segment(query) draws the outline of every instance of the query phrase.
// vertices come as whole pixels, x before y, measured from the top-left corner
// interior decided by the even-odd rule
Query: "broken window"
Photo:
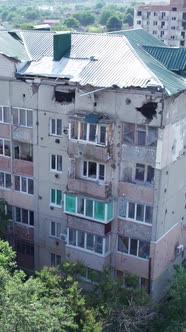
[[[135,180],[143,182],[147,182],[152,184],[154,179],[154,169],[153,167],[142,164],[138,164],[137,162],[136,167]]]
[[[28,143],[24,143],[14,142],[14,157],[15,159],[19,159],[29,161],[33,161],[33,145]]]
[[[125,253],[129,254],[128,253],[129,245],[129,238],[120,236],[118,236],[118,251]]]
[[[124,123],[124,137],[123,142],[127,144],[134,144],[142,146],[156,146],[157,142],[157,128],[155,127],[151,127],[147,125],[141,125],[128,123]]]
[[[157,142],[157,128],[153,127],[148,127],[147,143],[148,146],[156,146]]]
[[[73,139],[81,140],[86,141],[93,143],[104,145],[106,144],[107,138],[107,126],[103,125],[94,124],[80,121],[79,122],[75,120],[76,121],[71,121],[70,126],[70,138]]]
[[[137,125],[137,130],[136,143],[137,145],[144,146],[146,145],[146,127],[143,125]]]
[[[145,175],[145,165],[141,164],[136,164],[136,172],[135,179],[140,181],[144,181]]]
[[[64,103],[74,103],[75,97],[75,91],[64,92],[60,91],[55,91],[55,99],[57,102]]]
[[[128,123],[124,123],[124,143],[130,144],[134,144],[135,140],[134,141],[135,128],[135,124]]]
[[[150,183],[153,183],[154,179],[154,168],[150,166],[148,166],[147,169],[147,180],[146,181]]]
[[[94,162],[88,161],[84,161],[83,164],[83,176],[91,179],[98,180],[103,180],[104,182],[105,174],[105,166],[103,164],[99,164]]]
[[[129,202],[128,205],[128,218],[135,219],[135,203]]]
[[[139,244],[139,251],[138,256],[144,258],[148,258],[150,254],[150,244],[148,242],[144,241],[141,241],[140,239]]]
[[[125,253],[143,258],[148,258],[150,253],[150,243],[148,242],[130,238],[121,236],[122,235],[118,235],[118,251],[124,253]]]

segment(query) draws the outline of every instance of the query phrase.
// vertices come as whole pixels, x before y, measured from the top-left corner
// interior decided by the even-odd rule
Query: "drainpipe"
[[[150,296],[151,292],[151,257],[149,257],[148,264],[148,293]]]

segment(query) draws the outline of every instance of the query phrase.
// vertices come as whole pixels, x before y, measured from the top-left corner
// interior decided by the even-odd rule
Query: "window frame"
[[[10,124],[11,123],[10,114],[10,110],[9,106],[4,105],[0,105],[0,112],[2,115],[2,121],[0,118],[0,124]],[[5,110],[6,112],[5,108],[7,108],[9,113],[8,115],[9,119],[9,122],[6,122],[5,119]]]
[[[25,128],[33,128],[33,109],[22,108],[16,107],[12,107],[12,124],[16,126],[19,126]],[[21,124],[21,111],[24,111],[25,113],[25,125]],[[28,112],[32,112],[32,125],[28,125]],[[14,123],[14,118],[13,114],[14,110],[17,110],[17,123]]]
[[[136,163],[135,170],[135,182],[138,183],[143,183],[147,184],[152,185],[154,184],[155,168],[149,165],[138,163]],[[141,167],[142,165],[144,169],[144,173],[143,180],[138,179],[136,178],[137,170],[138,169]],[[153,178],[151,181],[148,181],[148,176],[150,168],[152,168],[154,173]]]
[[[11,158],[11,141],[9,139],[1,138],[0,137],[0,141],[2,141],[2,145],[3,153],[1,154],[0,152],[0,156],[7,157],[7,158]],[[5,152],[6,148],[5,150],[5,144],[6,146],[5,142],[9,142],[9,147],[10,155],[6,155]]]
[[[26,226],[28,226],[33,228],[34,226],[34,211],[18,207],[14,207],[15,221],[16,223]],[[29,211],[28,212],[28,223],[24,223],[23,220],[23,210]],[[19,214],[20,212],[20,220],[17,220],[17,209],[21,210],[20,211]],[[31,223],[31,213],[33,213],[33,226]]]
[[[51,251],[50,256],[50,266],[57,266],[61,264],[62,259],[61,255],[59,255],[55,253],[52,253]],[[54,264],[52,264],[52,262],[54,259]]]
[[[138,257],[138,258],[147,260],[148,258],[149,260],[150,254],[150,241],[141,240],[123,236],[119,234],[118,233],[117,240],[117,252],[119,253],[126,254],[126,255]],[[119,242],[119,236],[120,238],[124,238],[128,239],[128,252],[124,252],[119,250],[118,246]],[[140,242],[143,243],[147,244],[149,247],[149,255],[146,257],[139,256],[140,250],[139,251],[140,247]],[[131,251],[131,242],[133,241],[137,241],[136,251],[136,255],[132,254]]]
[[[104,164],[98,163],[94,161],[88,160],[83,160],[81,174],[82,178],[93,181],[105,182],[106,174],[106,165]],[[91,163],[95,163],[96,165],[96,174],[95,178],[89,176],[89,169],[90,165],[89,164]],[[100,179],[100,166],[103,166],[104,168],[104,179]],[[86,162],[86,175],[84,175],[84,166]]]
[[[141,146],[145,147],[156,148],[157,147],[158,135],[158,127],[145,125],[146,124],[138,124],[126,122],[124,122],[123,125],[123,140],[122,138],[123,144]],[[139,144],[139,140],[138,135],[139,132],[144,132],[145,134],[145,145],[141,144]],[[155,140],[151,142],[149,138],[149,134],[151,130],[156,131],[156,140]],[[130,127],[132,128],[133,126],[133,129],[127,130],[127,133],[131,134],[133,137],[133,141],[130,141],[130,137],[125,134],[125,131],[128,124],[128,128]],[[128,140],[127,138],[128,136]]]
[[[34,179],[29,177],[18,175],[15,174],[14,177],[14,189],[15,191],[23,193],[29,195],[33,196],[34,194]],[[28,191],[29,189],[29,181],[32,181],[33,193],[29,193]],[[16,189],[16,177],[19,178],[19,186],[20,190]],[[22,189],[24,184],[23,179],[26,179],[26,191],[23,191]]]
[[[120,213],[121,210],[120,205],[119,208],[119,214],[118,212],[119,218],[122,218],[131,221],[147,225],[152,226],[153,218],[153,206],[148,204],[145,204],[140,202],[136,202],[128,200],[127,202],[126,200],[125,212],[125,216],[121,216]],[[137,217],[137,212],[138,206],[142,206],[143,208],[143,221],[136,219]],[[151,211],[152,219],[151,223],[145,221],[146,219],[147,208],[151,208]],[[130,205],[134,205],[134,218],[129,216],[130,209]],[[121,201],[119,201],[119,205],[121,204],[123,204],[123,202]]]
[[[61,223],[53,221],[50,221],[50,237],[58,239],[61,239],[62,230],[62,226]],[[54,233],[56,234],[52,234],[52,224],[54,224],[54,229],[55,229]],[[59,230],[58,228],[59,226]]]
[[[61,137],[62,137],[63,133],[63,120],[58,118],[50,118],[50,136]],[[61,134],[59,134],[57,133],[58,129],[57,124],[59,120],[61,123]],[[55,126],[55,128],[54,132],[56,133],[53,133],[52,124],[53,120],[55,124],[54,128]]]
[[[65,213],[78,216],[84,218],[107,224],[108,223],[114,218],[114,206],[113,201],[111,201],[107,202],[99,200],[95,200],[91,198],[82,196],[79,196],[64,194],[64,213]],[[70,196],[75,197],[75,212],[69,212],[66,208],[66,197],[67,197]],[[104,220],[100,219],[95,217],[96,213],[96,203],[103,203],[104,205]],[[87,202],[88,202],[91,201],[92,203],[92,216],[89,216],[87,213]],[[84,213],[79,213],[78,210],[79,205],[78,204],[78,198],[79,200],[82,199],[83,201],[83,209]],[[110,203],[112,202],[112,217],[107,220],[108,216],[109,207],[109,203]],[[97,208],[98,210],[98,205]]]
[[[50,171],[53,172],[58,173],[62,173],[63,169],[63,164],[62,166],[63,160],[62,155],[54,154],[50,154]],[[62,158],[61,159],[61,170],[59,170],[57,169],[58,163],[58,157]],[[52,159],[53,155],[55,158],[55,169],[52,168]]]
[[[50,191],[50,206],[55,207],[62,208],[62,200],[63,202],[62,190],[55,188],[51,188]],[[61,192],[61,201],[60,206],[58,203],[57,205],[58,198],[57,200],[57,195],[58,191]],[[55,203],[52,202],[52,190],[56,191],[55,192]]]
[[[11,190],[12,184],[12,177],[11,173],[6,172],[2,171],[0,171],[0,174],[3,174],[3,186],[0,185],[0,189]],[[8,183],[7,178],[9,175],[10,177],[10,187],[7,187],[7,181]],[[0,183],[1,185],[1,181]]]
[[[78,249],[82,250],[87,252],[96,254],[100,256],[107,256],[110,252],[110,234],[106,236],[102,236],[100,235],[87,232],[77,229],[71,228],[73,227],[68,227],[67,230],[67,243],[66,245],[74,248],[75,247]],[[93,242],[92,249],[88,249],[88,244],[87,239],[88,235],[91,235],[93,238]],[[84,245],[82,246],[79,245],[79,236],[78,238],[79,233],[80,232],[84,233]],[[72,231],[75,236],[72,242],[76,244],[68,243],[70,242],[69,239],[70,231]],[[100,253],[98,249],[98,245],[101,245],[102,250],[102,253]],[[102,243],[101,244],[98,242],[98,238],[102,239]],[[108,242],[108,245],[105,243]]]
[[[88,123],[81,121],[76,120],[72,120],[69,124],[69,139],[74,141],[87,142],[90,144],[103,146],[107,146],[108,144],[108,136],[109,126],[106,124],[100,124]],[[92,125],[96,126],[95,136],[95,140],[94,141],[90,140],[90,126]],[[72,123],[75,123],[76,121],[77,129],[77,138],[72,137]],[[84,126],[86,123],[86,128],[85,139],[82,139],[81,136],[81,126]],[[104,127],[105,127],[105,143],[101,142],[101,128]]]

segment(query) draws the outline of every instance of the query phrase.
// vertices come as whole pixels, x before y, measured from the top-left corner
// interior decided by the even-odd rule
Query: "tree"
[[[107,30],[110,31],[117,31],[121,30],[122,26],[122,22],[118,17],[114,16],[113,16],[109,18],[106,24]]]
[[[114,10],[110,9],[104,9],[101,13],[99,20],[100,24],[102,25],[106,25],[107,22],[109,18],[115,15],[116,13]]]
[[[126,14],[124,18],[124,23],[127,23],[130,27],[133,26],[133,16],[130,14]]]
[[[10,267],[15,264],[14,258],[15,254],[9,246],[7,242],[0,241],[0,331],[5,332],[83,332],[101,332],[101,323],[96,320],[96,311],[92,308],[87,308],[86,300],[78,286],[77,281],[64,272],[60,274],[56,268],[44,268],[34,276],[26,278],[25,272],[11,269]]]
[[[186,268],[182,267],[179,267],[176,272],[176,274],[170,289],[168,293],[167,300],[160,306],[159,311],[159,317],[155,323],[153,331],[168,332],[182,332],[186,331]]]
[[[69,28],[77,29],[79,26],[79,22],[76,18],[72,17],[70,17],[64,20],[64,24]]]
[[[73,14],[73,16],[77,21],[78,19],[79,23],[83,25],[84,26],[85,26],[89,25],[94,24],[95,20],[95,15],[92,14],[92,13],[85,11],[83,12],[81,12]]]

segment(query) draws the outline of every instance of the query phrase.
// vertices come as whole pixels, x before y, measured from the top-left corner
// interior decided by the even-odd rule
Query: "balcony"
[[[102,162],[106,162],[112,158],[112,149],[113,149],[112,145],[110,146],[102,146],[86,143],[81,142],[77,141],[69,141],[68,151],[69,157],[74,158],[81,158],[83,157],[84,159],[101,161]]]
[[[154,165],[155,168],[156,156],[156,147],[152,147],[148,146],[147,147],[143,146],[140,146],[123,144],[122,147],[122,160],[130,161],[132,160],[135,162],[144,164],[144,160],[146,164]]]
[[[33,162],[28,161],[19,159],[14,159],[13,162],[13,173],[16,174],[27,176],[31,176],[32,178],[33,174]]]
[[[14,124],[12,134],[12,139],[16,141],[28,143],[32,143],[33,141],[33,129],[31,128],[23,127],[19,126],[15,126]]]
[[[101,199],[105,199],[112,195],[112,184],[111,182],[106,184],[100,184],[96,182],[80,179],[70,178],[68,180],[68,190],[75,193],[79,193],[86,196],[87,195],[93,197],[99,198]]]
[[[135,201],[139,201],[148,204],[153,205],[154,197],[154,188],[151,186],[144,185],[126,182],[120,182],[119,185],[119,194],[120,196],[125,195],[126,199]]]
[[[130,255],[129,255],[122,253],[116,252],[112,254],[112,264],[111,262],[112,268],[116,269],[114,270],[124,271],[133,274],[138,275],[144,278],[148,278],[148,265],[149,263],[147,259],[142,259],[138,257]]]
[[[0,154],[0,170],[3,170],[7,172],[11,172],[11,158],[5,156],[1,156]]]

